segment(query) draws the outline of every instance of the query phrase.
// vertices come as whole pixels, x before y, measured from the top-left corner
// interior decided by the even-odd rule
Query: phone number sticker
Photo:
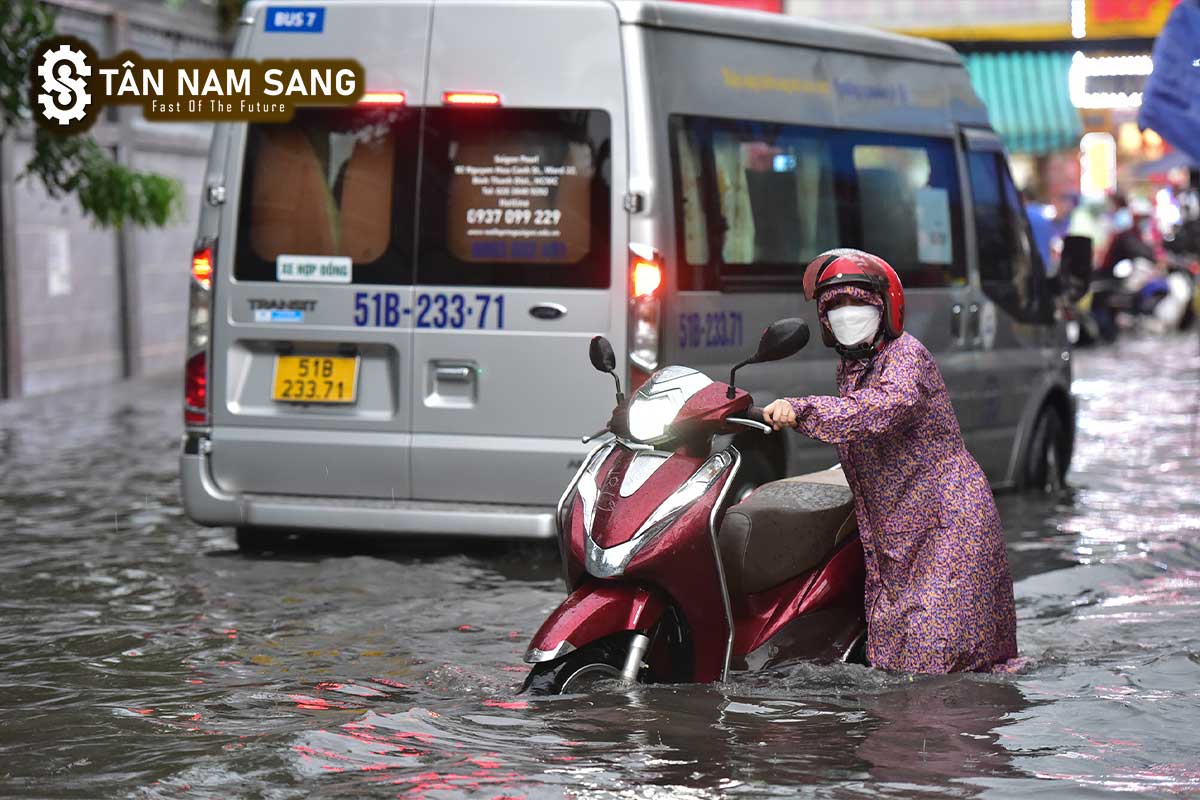
[[[356,292],[354,300],[354,325],[360,327],[414,327],[420,329],[503,329],[505,322],[504,296],[498,294],[424,293],[416,294],[414,306],[406,306],[400,294],[393,292]]]
[[[679,346],[684,349],[740,347],[743,343],[743,316],[741,312],[731,311],[717,311],[713,312],[693,312],[679,314],[678,336]]]

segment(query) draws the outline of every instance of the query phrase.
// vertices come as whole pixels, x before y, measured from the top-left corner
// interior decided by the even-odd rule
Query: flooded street
[[[799,666],[770,674],[742,675],[721,686],[651,687],[584,698],[524,699],[514,694],[526,671],[520,659],[529,637],[561,596],[557,553],[551,544],[449,546],[392,540],[257,559],[237,554],[231,531],[199,528],[184,517],[176,496],[180,390],[174,376],[0,405],[0,518],[3,522],[0,646],[4,700],[0,797],[305,797],[309,796],[666,798],[749,797],[1094,797],[1112,791],[1200,796],[1200,357],[1194,336],[1178,339],[1133,341],[1076,356],[1080,422],[1069,496],[1001,496],[1017,595],[1020,651],[1030,662],[1019,675],[908,679],[853,666]]]

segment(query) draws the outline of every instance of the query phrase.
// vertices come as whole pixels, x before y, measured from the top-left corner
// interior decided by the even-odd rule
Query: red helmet
[[[903,287],[897,274],[889,264],[879,257],[860,250],[849,248],[839,248],[824,252],[809,263],[803,277],[803,290],[807,299],[812,300],[829,288],[840,285],[849,285],[862,287],[880,296],[883,303],[883,332],[888,339],[898,338],[903,332],[905,305]],[[834,345],[826,326],[821,327],[827,346]]]

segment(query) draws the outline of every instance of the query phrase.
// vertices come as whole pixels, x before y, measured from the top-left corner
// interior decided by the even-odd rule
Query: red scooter
[[[564,575],[570,594],[540,627],[524,658],[533,665],[523,690],[540,694],[583,692],[597,681],[654,682],[708,682],[725,679],[730,669],[754,669],[796,659],[860,660],[866,628],[863,619],[864,564],[850,490],[840,468],[767,483],[728,509],[727,501],[742,460],[734,445],[717,446],[717,437],[748,428],[772,434],[749,394],[734,387],[737,369],[748,364],[780,360],[796,353],[808,342],[809,330],[802,319],[784,319],[766,328],[756,353],[733,368],[727,385],[690,368],[672,365],[655,372],[626,405],[611,344],[601,336],[591,340],[590,355],[593,366],[612,375],[617,386],[617,408],[607,428],[583,440],[600,439],[560,499],[557,510]]]

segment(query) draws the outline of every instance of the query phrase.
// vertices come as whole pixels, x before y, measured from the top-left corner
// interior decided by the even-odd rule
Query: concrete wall
[[[124,109],[121,114],[109,114],[92,129],[93,136],[125,165],[177,178],[185,189],[180,216],[164,228],[101,230],[84,217],[74,197],[51,199],[38,180],[19,178],[32,152],[31,128],[9,136],[0,147],[0,377],[0,397],[57,391],[139,374],[182,369],[186,328],[187,285],[210,127],[146,123],[136,109]],[[157,0],[99,3],[88,0],[53,0],[59,33],[79,36],[91,42],[103,56],[128,47],[152,58],[221,57],[227,53],[228,38],[218,30],[213,10],[196,3],[174,12]]]

